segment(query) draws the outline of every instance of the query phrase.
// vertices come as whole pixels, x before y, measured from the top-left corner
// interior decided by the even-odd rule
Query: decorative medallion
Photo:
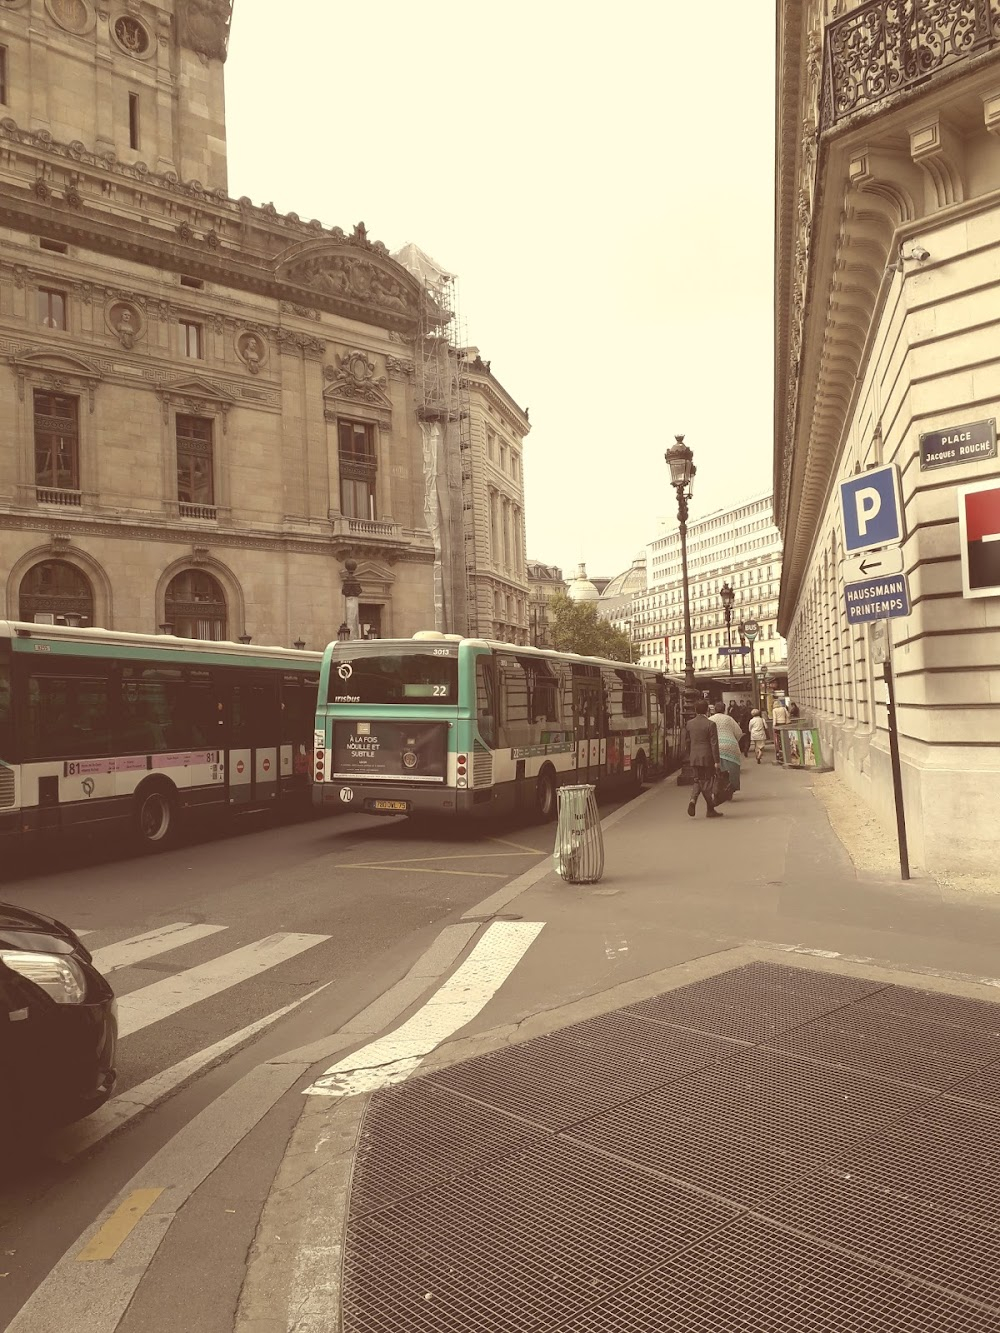
[[[235,349],[239,358],[246,366],[250,373],[256,375],[267,360],[267,350],[266,343],[257,333],[245,331],[236,336]]]
[[[118,299],[110,302],[106,310],[106,323],[125,350],[132,350],[138,338],[145,332],[145,323],[143,315],[138,306],[130,302]]]
[[[153,42],[147,29],[139,19],[131,15],[122,15],[115,20],[112,27],[112,34],[118,46],[129,55],[140,58],[150,55],[154,49]]]
[[[375,378],[376,367],[362,350],[350,350],[343,355],[335,357],[335,365],[324,367],[324,377],[330,384],[329,396],[387,407],[391,404],[386,392],[386,376]]]
[[[87,0],[45,0],[45,7],[49,15],[58,26],[77,35],[84,35],[95,25],[95,12]]]

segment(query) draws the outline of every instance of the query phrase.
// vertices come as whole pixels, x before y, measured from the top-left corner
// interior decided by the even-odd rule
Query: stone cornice
[[[248,549],[327,556],[338,561],[352,556],[365,559],[380,558],[389,561],[432,563],[435,555],[431,546],[407,545],[389,545],[361,538],[253,531],[169,520],[157,524],[141,518],[118,517],[113,519],[99,515],[68,515],[33,509],[0,508],[0,530],[54,534],[70,540],[84,536],[121,540],[209,546],[215,550]]]
[[[268,295],[304,310],[327,312],[412,336],[417,330],[421,302],[427,300],[417,280],[377,241],[370,241],[361,222],[348,234],[338,227],[327,229],[317,220],[305,223],[295,214],[279,215],[272,205],[257,207],[248,199],[232,200],[222,191],[208,191],[197,181],[182,183],[170,174],[151,173],[143,163],[121,164],[113,154],[97,155],[80,143],[59,144],[43,131],[26,131],[7,117],[0,121],[0,217],[8,226],[173,272],[203,278],[225,287]]]
[[[463,363],[462,374],[467,381],[471,391],[479,391],[495,407],[500,411],[511,430],[522,440],[530,431],[531,425],[525,409],[521,409],[490,371],[481,371],[472,367],[471,363]]]

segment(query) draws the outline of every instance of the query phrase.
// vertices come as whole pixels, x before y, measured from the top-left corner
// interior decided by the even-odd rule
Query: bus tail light
[[[460,776],[464,775],[466,771],[467,761],[467,754],[457,754],[457,768]]]
[[[460,774],[457,779],[457,783],[456,784],[459,789],[467,788],[468,784],[467,778],[464,774]]]

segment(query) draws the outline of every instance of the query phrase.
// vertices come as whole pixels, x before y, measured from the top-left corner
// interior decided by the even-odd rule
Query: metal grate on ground
[[[583,1313],[546,1329],[546,1333],[739,1333],[880,1333],[1000,1333],[1000,1315],[882,1271],[810,1241],[783,1232],[755,1219],[742,1218],[734,1225],[710,1237]]]
[[[877,1009],[927,1019],[938,1025],[954,1026],[983,1034],[1000,1036],[1000,992],[994,1001],[955,996],[893,985],[889,985],[859,1001],[859,1009]]]
[[[428,1075],[434,1084],[473,1096],[556,1129],[615,1106],[624,1099],[670,1083],[731,1054],[732,1044],[707,1034],[665,1030],[621,1011],[594,1018],[515,1046],[506,1047]]]
[[[360,1216],[383,1207],[400,1198],[442,1182],[482,1162],[511,1151],[524,1142],[547,1132],[497,1110],[455,1095],[424,1079],[389,1088],[371,1101],[365,1113],[355,1158],[351,1188],[351,1214]]]
[[[470,1329],[501,1333],[522,1333],[547,1327],[565,1314],[582,1309],[733,1219],[737,1211],[571,1145],[551,1139],[535,1143],[510,1158],[351,1224],[343,1287],[344,1327],[354,1333],[439,1333]]]
[[[626,1012],[645,1019],[749,1042],[766,1042],[803,1024],[835,1012],[859,998],[872,993],[877,985],[839,976],[765,964],[752,964],[657,996],[630,1007]],[[793,976],[796,971],[803,973],[803,980]]]
[[[976,1063],[992,1058],[996,1009],[965,1000],[938,1010],[922,995],[806,969],[756,964],[375,1095],[371,1106],[344,1256],[344,1333],[629,1333],[786,1333],[999,1333],[1000,1110],[996,1104],[1000,1063]],[[379,1152],[407,1159],[397,1170],[379,1164]],[[412,1129],[408,1116],[436,1123]]]
[[[905,1271],[915,1272],[972,1300],[988,1304],[1000,1314],[1000,1229],[974,1220],[950,1215],[909,1199],[897,1197],[857,1180],[836,1180],[827,1176],[816,1176],[797,1195],[782,1200],[780,1219],[786,1225],[808,1231],[818,1238],[864,1256],[872,1262]]]

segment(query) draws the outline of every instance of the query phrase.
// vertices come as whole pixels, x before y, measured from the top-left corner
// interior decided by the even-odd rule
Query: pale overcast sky
[[[693,517],[771,488],[774,18],[769,5],[711,8],[664,0],[612,6],[554,0],[481,4],[387,0],[376,7],[303,0],[236,0],[226,73],[230,193],[348,229],[360,220],[393,251],[411,239],[457,276],[465,332],[516,401],[530,409],[532,429],[525,446],[528,555],[571,571],[582,558],[591,574],[613,576],[654,536],[659,515],[677,516],[663,455],[676,433],[685,432],[697,464]]]

